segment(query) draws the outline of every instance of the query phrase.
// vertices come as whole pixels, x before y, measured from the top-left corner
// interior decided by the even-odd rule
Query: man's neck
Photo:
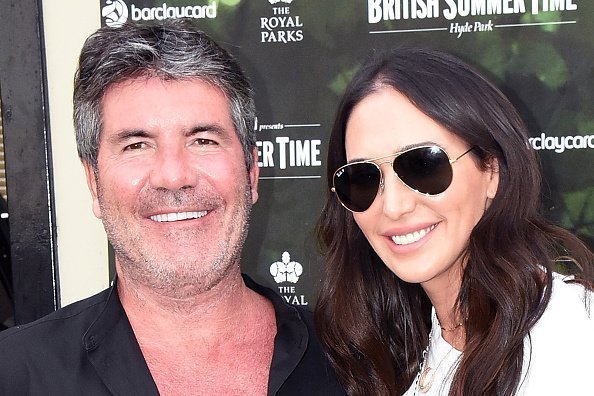
[[[134,285],[126,279],[118,279],[119,296],[147,364],[160,393],[164,395],[185,394],[265,394],[276,332],[276,323],[274,309],[270,301],[247,287],[239,272],[207,291],[180,301],[157,294],[143,286]]]
[[[203,333],[213,332],[218,333],[220,329],[228,329],[235,324],[240,326],[244,325],[245,315],[252,311],[253,307],[268,301],[246,286],[238,270],[227,275],[219,282],[208,290],[180,298],[164,295],[142,284],[136,283],[121,273],[118,280],[118,291],[122,305],[135,331],[141,331],[146,326],[154,335],[174,329],[176,334],[182,329],[198,330]],[[200,324],[200,326],[190,326],[193,324]]]

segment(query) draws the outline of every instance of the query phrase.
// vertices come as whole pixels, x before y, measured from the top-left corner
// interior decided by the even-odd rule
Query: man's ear
[[[98,192],[97,179],[95,169],[92,165],[85,161],[83,161],[83,166],[85,170],[87,184],[91,194],[93,202],[92,205],[93,212],[96,217],[100,219],[102,218],[101,213],[98,197]]]
[[[258,156],[258,152],[257,147],[254,147],[252,154],[252,161],[251,168],[249,172],[251,191],[252,199],[252,203],[256,203],[258,199],[258,185],[259,177]]]
[[[497,192],[499,181],[499,163],[497,157],[493,157],[489,160],[488,167],[487,171],[490,177],[487,188],[487,198],[493,200]]]

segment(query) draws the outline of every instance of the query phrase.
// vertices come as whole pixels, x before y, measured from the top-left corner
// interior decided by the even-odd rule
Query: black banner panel
[[[587,0],[245,0],[132,1],[128,0],[100,0],[102,25],[116,26],[128,20],[147,21],[183,17],[195,18],[203,29],[238,58],[255,88],[258,117],[254,127],[257,131],[260,173],[259,202],[255,205],[243,258],[244,270],[258,281],[278,290],[290,303],[313,306],[321,272],[321,262],[314,235],[314,227],[328,189],[325,180],[325,160],[329,134],[337,104],[347,83],[362,61],[372,51],[404,44],[442,49],[460,57],[478,68],[501,88],[521,112],[532,134],[530,143],[541,159],[544,175],[543,196],[547,217],[577,234],[594,249],[594,67],[594,2]]]

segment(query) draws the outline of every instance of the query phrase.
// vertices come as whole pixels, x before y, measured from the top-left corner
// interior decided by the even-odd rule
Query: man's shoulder
[[[8,329],[0,333],[0,355],[4,356],[12,352],[21,354],[29,352],[38,354],[40,349],[54,348],[58,349],[64,347],[62,341],[72,344],[73,337],[78,337],[82,344],[82,337],[87,329],[103,309],[110,293],[110,288],[97,294],[57,310],[35,321]]]
[[[77,395],[83,393],[87,395],[102,395],[109,394],[108,390],[89,359],[90,344],[85,341],[87,332],[109,312],[111,288],[98,294],[60,309],[38,320],[3,331],[0,336],[0,394],[28,394]]]

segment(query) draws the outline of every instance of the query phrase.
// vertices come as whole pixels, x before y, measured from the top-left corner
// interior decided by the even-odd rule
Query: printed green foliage
[[[336,75],[334,79],[330,81],[329,87],[335,94],[340,95],[343,93],[346,87],[356,72],[358,68],[354,66],[353,68],[341,72]]]
[[[223,5],[233,7],[231,6],[236,6],[242,1],[240,0],[218,0],[219,3]]]
[[[558,88],[564,85],[568,78],[568,74],[567,67],[564,60],[555,49],[550,44],[544,43],[538,43],[532,47],[532,50],[527,52],[532,56],[533,62],[537,62],[539,66],[535,68],[538,79],[545,84],[548,88],[553,89]]]
[[[594,134],[594,119],[586,116],[587,115],[582,114],[578,114],[576,118],[577,118],[577,129],[580,135],[584,135],[585,136]]]
[[[528,13],[524,14],[521,19],[522,23],[546,23],[559,21],[563,20],[561,12],[542,12],[535,15]],[[540,27],[543,31],[551,33],[559,30],[561,26],[560,24],[547,24]]]
[[[566,210],[562,220],[562,226],[566,228],[571,229],[583,238],[593,240],[594,238],[594,187],[590,187],[577,191],[567,192],[563,194],[563,199],[565,204]]]

